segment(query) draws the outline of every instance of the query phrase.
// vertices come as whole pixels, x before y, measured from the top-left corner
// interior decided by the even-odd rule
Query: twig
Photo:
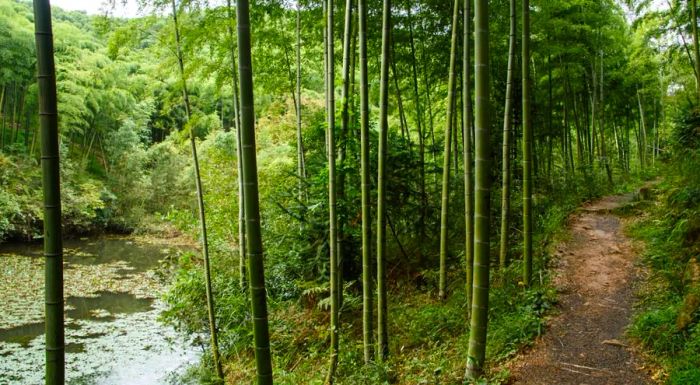
[[[577,373],[589,376],[589,374],[587,373],[582,372],[571,369],[565,367],[561,367],[562,370],[565,370],[570,372]]]
[[[607,369],[601,369],[587,366],[574,364],[570,363],[563,362],[559,362],[560,364],[575,367],[580,369],[584,369],[596,371],[610,371]],[[565,369],[567,368],[563,368],[561,369]]]

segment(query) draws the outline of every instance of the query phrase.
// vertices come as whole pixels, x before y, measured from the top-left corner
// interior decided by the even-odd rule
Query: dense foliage
[[[674,159],[663,167],[665,178],[659,185],[650,187],[640,196],[641,202],[625,214],[635,214],[630,230],[631,234],[647,243],[642,258],[649,272],[646,284],[640,290],[639,310],[630,329],[630,334],[652,353],[651,359],[660,366],[661,377],[671,384],[686,384],[700,381],[700,325],[698,316],[700,307],[700,265],[697,257],[700,238],[700,224],[697,219],[700,209],[700,182],[694,169],[700,164],[696,112],[692,111],[683,111],[680,116],[684,118],[676,123],[671,140],[674,146]]]
[[[646,344],[653,344],[663,324],[680,314],[692,285],[685,276],[695,242],[698,182],[686,175],[698,163],[697,102],[689,49],[672,36],[691,38],[685,2],[672,1],[670,12],[648,10],[648,2],[626,2],[634,12],[611,0],[531,1],[531,116],[532,121],[534,266],[530,288],[520,277],[522,250],[522,104],[516,96],[512,111],[511,176],[508,263],[491,278],[487,359],[495,367],[542,331],[544,313],[556,300],[548,279],[548,250],[569,213],[582,202],[654,174],[660,161],[669,161],[680,170],[669,182],[668,199],[664,223],[677,231],[653,235],[654,239],[687,239],[684,249],[665,252],[663,266],[651,266],[669,274],[662,284],[679,286],[650,301],[631,331]],[[92,231],[156,231],[170,223],[192,238],[199,235],[188,135],[195,135],[199,153],[221,345],[229,381],[240,384],[251,378],[252,340],[250,306],[238,275],[238,185],[235,80],[235,36],[226,27],[236,21],[226,5],[194,0],[176,2],[184,72],[179,72],[170,2],[141,0],[154,13],[126,20],[54,9],[61,143],[64,225],[71,235]],[[457,128],[447,139],[441,129],[449,118],[464,121],[462,106],[471,96],[456,92],[453,104],[447,102],[453,3],[439,0],[393,1],[385,184],[389,297],[390,360],[363,367],[362,337],[360,123],[359,73],[356,54],[357,26],[351,28],[349,123],[345,131],[337,112],[339,250],[342,256],[341,345],[337,384],[438,382],[452,385],[462,381],[469,332],[464,278],[465,188],[462,176],[464,137]],[[251,6],[258,173],[275,373],[279,383],[321,383],[328,349],[329,274],[329,206],[322,1],[300,1],[301,95],[295,95],[296,8],[284,1],[255,1]],[[31,3],[21,0],[0,0],[0,108],[2,119],[0,163],[0,238],[38,238],[41,221],[37,104]],[[499,236],[502,128],[508,63],[509,1],[489,1],[490,55],[490,136],[492,181],[491,240]],[[189,254],[179,261],[163,319],[192,334],[208,331],[202,260]],[[371,206],[376,207],[381,61],[381,10],[379,2],[370,2],[368,13],[368,46]],[[684,352],[678,376],[698,376],[683,365],[697,363],[697,317],[693,314],[681,331],[669,331],[664,343],[678,341],[677,346],[649,346],[666,354]],[[437,298],[441,195],[447,190],[447,300],[441,303]],[[306,177],[298,172],[296,103],[300,103]],[[335,17],[333,40],[342,40],[343,18]],[[183,78],[187,80],[191,117],[183,104]],[[498,266],[498,243],[490,242],[492,267]],[[453,156],[445,159],[442,149],[446,141],[453,144]],[[198,375],[215,382],[207,364]],[[441,186],[444,165],[454,170]],[[513,92],[520,96],[520,80],[517,74]],[[335,57],[342,57],[343,44],[336,44]],[[687,256],[666,265],[677,252]],[[341,16],[345,4],[337,4],[336,14]],[[496,368],[490,375],[508,377]],[[336,70],[337,84],[345,77]]]

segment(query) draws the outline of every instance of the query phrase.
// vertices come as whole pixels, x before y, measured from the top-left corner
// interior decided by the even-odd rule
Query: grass
[[[393,287],[389,297],[390,358],[386,363],[363,364],[361,309],[353,309],[342,314],[341,353],[336,383],[340,385],[369,384],[433,384],[452,385],[463,384],[469,332],[467,327],[466,304],[461,271],[451,273],[453,291],[445,302],[437,300],[434,285],[428,285],[419,289],[411,284],[399,284]],[[271,332],[274,343],[276,384],[322,384],[326,372],[328,355],[327,338],[328,319],[326,313],[314,307],[304,307],[294,300],[272,305],[271,318]],[[545,282],[526,291],[514,284],[496,284],[492,287],[487,358],[489,362],[496,363],[510,357],[541,332],[544,324],[543,315],[555,301],[555,291]],[[252,355],[246,353],[241,356],[229,356],[227,362],[228,382],[245,384],[252,376]],[[507,378],[507,373],[493,369],[487,383],[497,384]],[[516,263],[503,275],[511,278],[520,272]]]
[[[635,315],[628,331],[629,335],[643,347],[649,360],[658,367],[656,377],[663,383],[675,385],[700,383],[700,314],[697,304],[692,301],[698,290],[698,278],[692,276],[692,266],[697,257],[697,243],[693,236],[696,230],[691,222],[698,216],[698,200],[700,196],[691,184],[685,184],[679,177],[670,176],[665,183],[660,184],[652,201],[636,205],[626,214],[635,215],[626,228],[629,235],[645,244],[642,260],[648,275],[637,291],[638,300]]]

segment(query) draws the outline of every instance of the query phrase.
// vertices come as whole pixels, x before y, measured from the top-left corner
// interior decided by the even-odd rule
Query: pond
[[[134,238],[102,238],[67,241],[64,245],[65,255],[64,261],[66,336],[66,379],[68,385],[151,385],[176,384],[180,375],[189,365],[197,362],[200,349],[195,348],[185,336],[158,321],[163,305],[158,299],[165,288],[162,264],[164,259],[179,252],[179,248],[165,243],[138,241]],[[42,247],[40,244],[12,244],[0,245],[0,353],[0,385],[31,385],[43,383],[44,353],[44,290]]]

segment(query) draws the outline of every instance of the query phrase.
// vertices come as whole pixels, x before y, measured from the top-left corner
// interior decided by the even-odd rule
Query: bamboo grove
[[[86,72],[65,40],[58,41],[59,72],[54,76],[49,1],[35,1],[36,50],[22,43],[0,59],[0,69],[12,60],[20,64],[0,72],[0,110],[2,114],[2,151],[31,159],[40,157],[44,175],[47,320],[47,384],[63,384],[62,288],[58,153],[77,168],[97,170],[114,183],[115,201],[142,189],[134,181],[151,180],[155,196],[114,209],[121,216],[138,204],[142,214],[167,212],[201,240],[202,253],[197,282],[176,282],[174,290],[196,286],[191,296],[176,292],[169,300],[187,309],[168,313],[191,332],[210,332],[212,382],[237,381],[233,362],[242,350],[249,354],[238,365],[254,366],[257,385],[279,382],[313,351],[299,336],[280,326],[286,304],[295,303],[322,318],[323,382],[344,383],[342,377],[375,365],[390,369],[402,356],[405,342],[396,342],[407,317],[397,314],[408,289],[428,293],[429,306],[446,307],[457,297],[461,303],[459,328],[466,334],[457,347],[464,381],[480,379],[488,370],[493,353],[489,323],[509,311],[496,293],[538,293],[546,273],[546,247],[551,206],[568,207],[655,167],[668,141],[666,90],[682,83],[657,70],[662,55],[629,20],[634,1],[622,5],[610,0],[464,0],[228,1],[222,4],[200,0],[139,0],[150,15],[132,19],[95,18],[94,27],[107,44],[90,52],[92,41],[82,45],[104,69],[92,75],[116,77],[84,85],[76,74]],[[692,40],[669,49],[683,76],[700,77],[700,57],[694,6],[670,2],[678,17],[674,24]],[[143,126],[136,137],[143,154],[138,178],[129,177],[119,164],[133,155],[131,146],[118,149],[125,127]],[[57,78],[60,121],[56,121],[51,81]],[[13,40],[25,42],[24,27],[11,24]],[[18,14],[19,3],[0,0],[0,6]],[[88,112],[75,100],[97,98]],[[175,170],[154,167],[166,155]],[[111,72],[138,75],[138,80],[124,80]],[[58,13],[61,30],[72,16]],[[154,55],[159,63],[134,64]],[[38,91],[31,73],[38,67]],[[125,219],[118,226],[136,227]],[[41,155],[33,148],[40,139]]]

